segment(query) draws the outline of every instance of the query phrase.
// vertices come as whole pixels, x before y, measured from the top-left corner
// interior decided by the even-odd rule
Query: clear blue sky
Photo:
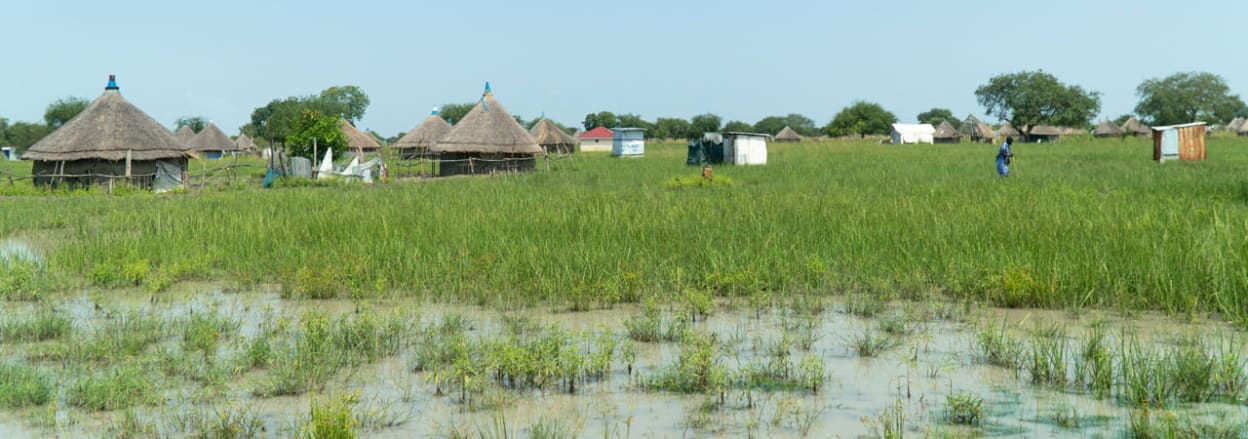
[[[947,107],[957,115],[982,114],[972,91],[994,74],[1044,68],[1063,82],[1102,92],[1102,119],[1130,112],[1136,103],[1135,87],[1143,80],[1182,71],[1207,71],[1223,76],[1237,95],[1248,95],[1248,66],[1242,56],[1244,5],[1241,1],[1050,1],[1046,2],[944,1],[612,1],[289,1],[11,1],[0,7],[0,34],[6,62],[0,68],[0,118],[39,121],[47,104],[64,96],[98,97],[109,73],[116,73],[123,95],[166,126],[182,115],[203,115],[234,135],[254,108],[286,96],[312,94],[333,85],[360,85],[373,101],[360,125],[387,136],[413,128],[437,104],[475,101],[485,80],[491,81],[498,99],[512,112],[531,119],[542,113],[563,124],[578,125],[587,112],[639,113],[643,118],[688,117],[707,112],[752,123],[768,115],[800,112],[822,125],[853,100],[877,101],[905,122],[931,107]]]

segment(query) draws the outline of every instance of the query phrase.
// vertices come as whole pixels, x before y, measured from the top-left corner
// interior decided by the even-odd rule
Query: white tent
[[[934,134],[936,130],[931,124],[892,124],[892,128],[890,135],[893,144],[910,144],[925,143],[930,144],[934,143]]]
[[[731,132],[723,134],[724,159],[726,163],[741,165],[762,165],[767,163],[767,146],[766,142],[767,136],[763,134]]]

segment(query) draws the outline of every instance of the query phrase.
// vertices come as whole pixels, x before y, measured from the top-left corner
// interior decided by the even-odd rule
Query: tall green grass
[[[1079,140],[1042,145],[1019,145],[1011,178],[996,178],[993,168],[994,147],[981,145],[877,145],[853,142],[773,144],[766,167],[717,167],[715,175],[732,178],[734,185],[672,188],[667,182],[700,172],[683,166],[683,145],[650,145],[646,158],[625,161],[588,153],[559,163],[554,171],[515,176],[443,179],[370,186],[311,187],[163,195],[8,198],[0,202],[0,236],[49,229],[48,271],[73,275],[144,260],[154,267],[188,266],[196,276],[241,282],[296,281],[301,271],[325,273],[328,295],[373,294],[379,287],[481,303],[567,303],[576,291],[627,301],[639,300],[635,292],[706,290],[719,295],[749,294],[753,291],[943,292],[950,296],[1020,307],[1116,307],[1174,312],[1213,312],[1248,322],[1248,180],[1242,171],[1248,163],[1248,144],[1238,139],[1212,138],[1207,161],[1159,164],[1150,161],[1151,145],[1145,140]]]

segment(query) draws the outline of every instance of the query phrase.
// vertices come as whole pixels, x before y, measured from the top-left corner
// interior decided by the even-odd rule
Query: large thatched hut
[[[800,142],[803,140],[802,136],[788,126],[785,126],[782,130],[775,135],[774,140],[776,142]]]
[[[210,159],[220,159],[226,152],[234,152],[238,150],[237,144],[232,140],[213,123],[211,122],[190,141],[188,149],[198,154],[201,158]]]
[[[1115,137],[1121,136],[1123,133],[1122,129],[1113,123],[1112,121],[1106,120],[1097,126],[1093,131],[1093,135],[1098,138]]]
[[[340,128],[347,139],[349,149],[355,152],[362,153],[379,152],[381,147],[377,139],[370,134],[361,131],[355,128],[353,124],[344,118],[339,119]]]
[[[187,167],[188,152],[185,146],[167,129],[122,97],[112,74],[105,91],[78,115],[29,148],[22,158],[34,161],[32,169],[35,185],[40,186],[64,184],[74,186],[106,183],[115,178],[125,178],[138,185],[160,189],[167,189],[181,184]]]
[[[183,146],[189,146],[192,140],[195,138],[196,134],[194,130],[190,126],[186,125],[180,125],[175,132],[175,136]]]
[[[548,119],[542,117],[529,131],[530,134],[538,144],[548,153],[573,153],[579,143],[578,140],[565,132]]]
[[[934,143],[941,144],[948,144],[959,143],[961,135],[948,121],[943,121],[936,129],[933,135]]]
[[[432,146],[431,151],[439,156],[439,174],[443,176],[466,174],[487,174],[496,172],[529,171],[535,169],[536,155],[543,151],[533,138],[494,97],[487,82],[484,94],[476,106],[466,115],[441,139]]]
[[[393,148],[399,150],[401,159],[412,159],[428,153],[433,144],[451,130],[451,125],[444,120],[435,109],[427,118],[393,144]]]
[[[1151,137],[1153,132],[1136,118],[1132,116],[1125,122],[1121,128],[1125,134],[1137,137]]]

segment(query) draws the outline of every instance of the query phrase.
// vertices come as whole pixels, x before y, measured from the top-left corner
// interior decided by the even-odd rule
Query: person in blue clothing
[[[1007,137],[1006,141],[1001,147],[996,157],[996,164],[997,170],[1000,176],[1004,177],[1009,175],[1009,166],[1012,160],[1013,155],[1011,148],[1013,141],[1013,137]]]

